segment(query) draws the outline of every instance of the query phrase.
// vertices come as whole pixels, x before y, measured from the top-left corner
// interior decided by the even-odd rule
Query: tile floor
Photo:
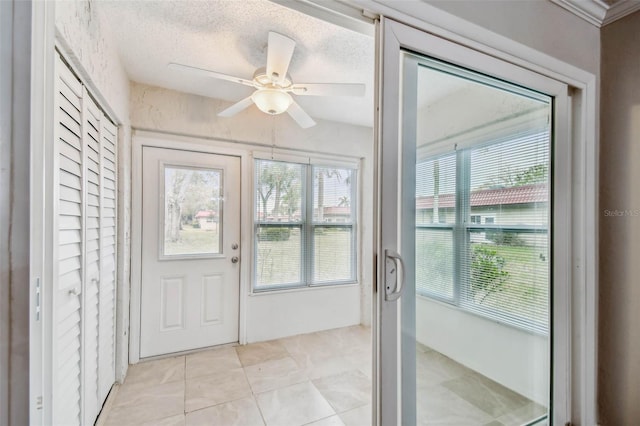
[[[370,328],[355,326],[242,346],[224,347],[186,355],[140,363],[130,367],[125,383],[119,387],[112,404],[100,416],[98,425],[175,425],[268,426],[331,425],[364,426],[371,424],[371,379]],[[477,425],[503,426],[521,424],[544,412],[544,408],[421,345],[417,351],[418,424]]]

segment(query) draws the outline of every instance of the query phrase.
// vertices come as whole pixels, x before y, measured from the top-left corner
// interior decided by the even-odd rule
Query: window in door
[[[255,163],[255,206],[254,210],[255,230],[254,290],[259,291],[271,289],[347,283],[356,283],[356,170],[342,166],[318,165],[258,159]]]

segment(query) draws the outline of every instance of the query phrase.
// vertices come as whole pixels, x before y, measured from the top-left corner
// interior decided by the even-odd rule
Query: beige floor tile
[[[307,364],[319,360],[335,356],[345,355],[342,348],[337,344],[331,336],[326,333],[320,332],[300,335],[285,338],[279,340],[286,349],[297,361],[302,360]]]
[[[143,423],[139,426],[185,426],[185,414],[179,414],[179,415],[168,417],[163,419],[155,420],[148,422]]]
[[[268,426],[297,426],[302,425],[334,415],[335,412],[310,381],[259,394],[256,397],[259,407]]]
[[[329,417],[310,423],[304,426],[345,426],[345,425],[338,415],[334,415],[334,416]]]
[[[313,382],[316,387],[338,414],[339,413],[350,410],[371,403],[371,383],[368,377],[358,370],[352,370],[341,374],[315,380]]]
[[[112,409],[107,416],[105,425],[136,425],[181,414],[184,412],[184,401],[185,387],[184,382],[180,381],[152,386],[141,384],[124,385],[120,388]]]
[[[193,426],[218,425],[223,426],[263,426],[264,424],[261,414],[253,397],[253,396],[245,398],[191,412],[186,415],[186,426]]]
[[[370,426],[372,423],[372,408],[371,404],[369,404],[355,409],[344,412],[339,415],[342,420],[346,426]]]
[[[290,356],[282,359],[271,360],[266,362],[245,367],[245,372],[250,385],[254,394],[256,394],[302,382],[307,381],[307,375]]]
[[[442,386],[434,386],[427,388],[418,388],[417,401],[417,425],[430,425],[475,426],[482,425],[493,420],[493,417],[466,401]]]
[[[185,375],[185,356],[175,357],[151,361],[144,361],[129,367],[126,378],[125,384],[146,383],[144,384],[152,385],[184,380]]]
[[[229,371],[196,378],[190,378],[186,380],[185,401],[185,411],[188,412],[250,396],[251,390],[246,378],[245,374],[242,368],[238,368]]]
[[[273,360],[285,358],[289,356],[289,354],[284,346],[278,341],[270,341],[266,342],[254,343],[235,347],[236,350],[243,367],[245,367]]]
[[[548,409],[539,404],[529,401],[528,403],[521,407],[503,415],[497,419],[499,421],[506,426],[517,426],[528,423],[544,415],[548,414]]]
[[[234,347],[226,347],[209,350],[192,354],[186,356],[186,372],[185,377],[190,378],[199,377],[226,371],[241,367],[241,363]]]
[[[307,376],[311,379],[316,379],[331,376],[348,371],[359,368],[361,365],[357,363],[352,359],[346,356],[341,355],[337,356],[333,356],[325,358],[315,359],[308,357],[297,355],[295,359],[300,366],[306,371]]]
[[[443,383],[442,385],[460,397],[487,413],[494,418],[501,416],[523,407],[530,401],[522,396],[491,380],[477,373],[472,373]]]
[[[430,351],[426,352],[416,352],[416,363],[417,385],[420,387],[438,385],[445,381],[457,378],[473,372],[467,368],[445,356],[435,351]]]

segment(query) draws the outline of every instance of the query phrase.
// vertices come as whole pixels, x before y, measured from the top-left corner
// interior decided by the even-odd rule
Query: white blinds
[[[356,281],[356,205],[356,170],[342,166],[337,167],[258,159],[255,164],[255,272],[254,288],[287,287],[304,286],[331,283],[352,282]]]
[[[416,288],[419,294],[432,296],[503,321],[543,332],[548,331],[549,301],[549,254],[550,180],[548,171],[550,163],[550,135],[548,129],[535,132],[518,134],[421,162],[417,167],[416,216]]]

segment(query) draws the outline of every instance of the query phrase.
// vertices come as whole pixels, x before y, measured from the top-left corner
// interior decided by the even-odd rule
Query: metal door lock
[[[233,243],[235,244],[232,244],[231,248],[234,250],[236,250],[240,247],[239,246],[237,243]]]
[[[239,258],[238,256],[234,256],[231,258],[231,262],[235,264],[239,262]]]

